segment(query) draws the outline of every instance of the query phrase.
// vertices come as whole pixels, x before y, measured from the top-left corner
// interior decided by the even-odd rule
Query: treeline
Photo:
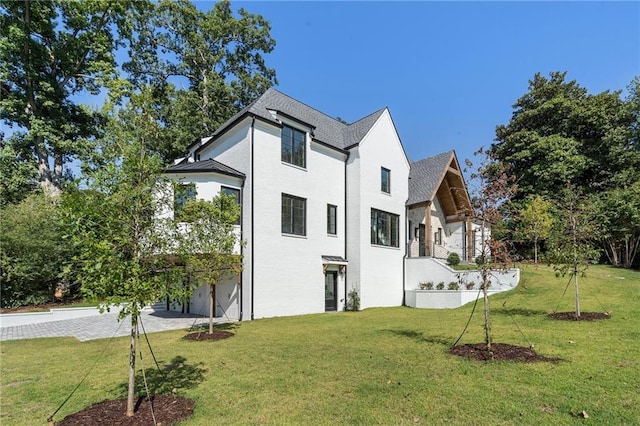
[[[79,245],[78,229],[84,229],[88,241],[91,222],[116,239],[115,229],[102,226],[110,220],[106,215],[119,215],[106,204],[122,206],[119,222],[129,217],[129,206],[135,206],[141,216],[135,225],[148,224],[151,201],[143,197],[129,202],[121,197],[134,197],[134,191],[121,189],[142,187],[142,181],[161,173],[163,165],[184,154],[185,148],[199,138],[208,134],[276,82],[275,70],[267,66],[264,56],[276,46],[266,19],[242,9],[233,10],[229,1],[217,2],[206,12],[187,0],[99,0],[80,2],[61,0],[0,0],[0,119],[8,125],[6,133],[0,133],[0,267],[1,307],[44,302],[76,289],[81,275],[87,275],[87,265],[76,262],[86,256],[87,245]],[[133,248],[122,253],[124,265],[138,254]],[[125,167],[136,161],[138,174]],[[68,166],[73,162],[78,165],[75,177]],[[102,176],[112,171],[109,182]],[[90,103],[100,103],[102,107],[89,107]],[[105,249],[96,243],[94,249]]]
[[[582,227],[591,246],[590,257],[593,262],[606,262],[625,268],[640,268],[640,138],[640,78],[635,78],[628,87],[626,97],[619,91],[591,94],[575,81],[566,81],[566,73],[554,72],[547,78],[537,73],[529,83],[529,90],[513,104],[513,115],[508,124],[496,126],[496,140],[487,152],[496,165],[500,164],[517,185],[517,193],[502,206],[507,219],[496,228],[501,237],[514,242],[514,251],[522,258],[553,260],[570,227]]]

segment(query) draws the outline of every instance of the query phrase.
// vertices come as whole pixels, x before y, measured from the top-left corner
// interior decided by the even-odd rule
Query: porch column
[[[472,260],[472,256],[474,248],[473,245],[474,244],[472,236],[473,235],[472,226],[472,222],[471,217],[467,217],[466,220],[466,231],[467,247],[466,260],[469,262],[473,261]]]
[[[426,238],[425,245],[426,243],[425,252],[426,256],[433,256],[432,249],[433,235],[432,231],[431,216],[431,203],[432,202],[428,201],[425,210],[425,216]]]

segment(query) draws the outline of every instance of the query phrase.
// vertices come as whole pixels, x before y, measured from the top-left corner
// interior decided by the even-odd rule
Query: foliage
[[[351,311],[359,311],[360,309],[360,297],[358,292],[356,288],[352,288],[348,293],[347,295],[347,299],[346,310]]]
[[[434,283],[430,281],[428,282],[423,282],[419,283],[419,288],[422,290],[432,290],[434,287]]]
[[[184,422],[184,426],[207,425],[214,419],[221,424],[503,424],[538,424],[575,425],[585,421],[574,416],[584,410],[589,414],[588,424],[634,425],[638,418],[640,371],[637,356],[640,351],[640,285],[640,272],[595,265],[583,281],[586,308],[603,306],[613,311],[610,320],[581,323],[548,320],[549,307],[556,306],[563,289],[550,267],[521,265],[521,284],[515,290],[491,296],[495,318],[495,332],[508,342],[533,342],[541,355],[563,358],[564,362],[527,364],[507,362],[480,363],[450,356],[446,350],[460,333],[452,324],[466,323],[472,309],[471,304],[455,309],[370,308],[356,314],[344,312],[263,319],[231,325],[235,337],[213,345],[184,340],[183,329],[150,334],[149,340],[162,370],[179,394],[197,401],[193,417]],[[123,336],[109,343],[103,339],[80,343],[72,338],[2,341],[2,397],[0,403],[4,426],[29,425],[47,418],[79,382],[78,371],[86,372],[98,361],[99,374],[90,374],[79,389],[55,417],[55,421],[105,399],[120,398],[123,381],[118,372],[128,365],[120,350],[129,343]],[[482,338],[481,318],[475,315],[463,343],[477,341]],[[154,367],[147,345],[140,345],[146,369]],[[195,367],[203,372],[195,383],[187,381]],[[178,354],[185,360],[178,368],[169,368]],[[261,390],[247,397],[247,383]],[[225,389],[212,396],[211,389]],[[581,389],[569,394],[566,389]],[[593,365],[612,366],[595,369]]]
[[[539,242],[548,238],[554,222],[554,218],[551,212],[552,203],[539,196],[529,196],[525,202],[524,206],[520,211],[516,219],[517,224],[516,235],[520,241],[533,241],[534,247],[534,262],[538,264],[538,250]]]
[[[178,236],[180,240],[176,252],[186,267],[186,274],[199,282],[210,286],[210,302],[209,333],[213,333],[213,324],[215,309],[215,285],[222,280],[230,278],[240,273],[242,269],[242,259],[233,251],[239,243],[240,236],[234,226],[240,215],[240,209],[234,196],[220,193],[212,201],[200,200],[189,200],[182,209],[180,220],[186,222]]]
[[[77,103],[76,96],[82,94],[97,95],[117,73],[115,53],[120,44],[117,29],[124,30],[126,10],[143,2],[97,0],[88,2],[48,1],[17,1],[3,0],[0,4],[0,79],[2,86],[0,100],[0,118],[16,131],[6,142],[22,155],[28,152],[29,162],[38,169],[38,178],[43,188],[54,193],[58,192],[63,184],[64,166],[70,159],[91,149],[90,139],[99,134],[103,118],[97,112]]]
[[[461,261],[460,257],[457,253],[453,252],[449,254],[446,261],[448,266],[456,266],[461,263],[459,262]]]
[[[32,163],[28,161],[28,157],[20,153],[10,144],[2,139],[2,135],[0,135],[0,208],[9,203],[18,203],[24,199],[28,194],[34,190],[36,181],[37,171],[36,167]]]
[[[459,282],[453,281],[447,285],[447,289],[450,290],[459,290],[460,286]]]
[[[612,265],[627,268],[632,267],[640,246],[640,181],[627,187],[613,189],[600,194],[596,198],[594,202],[594,216],[601,226],[600,236],[607,256]]]
[[[30,195],[18,204],[8,204],[0,210],[0,273],[1,303],[2,308],[53,301],[54,292],[59,281],[63,263],[72,252],[62,237],[64,230],[58,215],[56,202],[39,191]]]
[[[439,282],[436,286],[435,288],[438,290],[442,290],[445,289],[445,283],[443,282]]]
[[[593,209],[588,198],[577,189],[569,185],[560,194],[560,198],[557,202],[558,210],[558,221],[550,239],[550,249],[547,255],[547,260],[554,268],[558,275],[564,276],[569,275],[574,280],[575,298],[575,317],[580,318],[579,276],[584,276],[589,264],[598,258],[599,252],[594,247],[593,235],[597,233],[598,228]]]
[[[153,101],[157,108],[166,135],[155,148],[166,162],[184,155],[187,147],[200,137],[212,134],[216,128],[276,82],[274,70],[266,66],[263,56],[273,50],[275,43],[270,34],[270,24],[262,16],[252,14],[241,8],[234,14],[228,1],[217,2],[210,11],[202,12],[190,1],[161,0],[143,11],[135,18],[135,38],[132,43],[132,52],[128,62],[123,66],[131,82],[137,85],[153,87]]]

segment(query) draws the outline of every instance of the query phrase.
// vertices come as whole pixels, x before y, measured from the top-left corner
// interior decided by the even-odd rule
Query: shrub
[[[360,298],[357,290],[356,289],[352,289],[348,292],[347,297],[347,299],[346,310],[351,311],[358,311],[360,307]]]
[[[449,283],[447,287],[448,290],[459,290],[459,286],[458,282],[453,281]]]
[[[456,253],[450,253],[447,258],[447,265],[452,266],[456,266],[461,263],[459,262],[461,261],[460,256]]]
[[[434,286],[433,282],[422,282],[420,283],[419,284],[419,288],[422,290],[432,290]]]
[[[467,290],[471,290],[474,289],[475,285],[475,282],[471,281],[466,284],[466,288]]]
[[[437,290],[443,290],[445,287],[445,283],[443,282],[439,282],[436,287]]]

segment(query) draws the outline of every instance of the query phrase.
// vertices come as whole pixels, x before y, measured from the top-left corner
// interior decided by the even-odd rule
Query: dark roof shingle
[[[438,190],[438,186],[444,175],[454,155],[454,151],[451,150],[446,152],[411,163],[409,177],[409,197],[406,205],[410,205],[433,200]]]
[[[244,179],[245,175],[238,171],[213,159],[207,159],[207,160],[192,162],[183,162],[173,165],[164,171],[167,173],[192,173],[215,172]]]

